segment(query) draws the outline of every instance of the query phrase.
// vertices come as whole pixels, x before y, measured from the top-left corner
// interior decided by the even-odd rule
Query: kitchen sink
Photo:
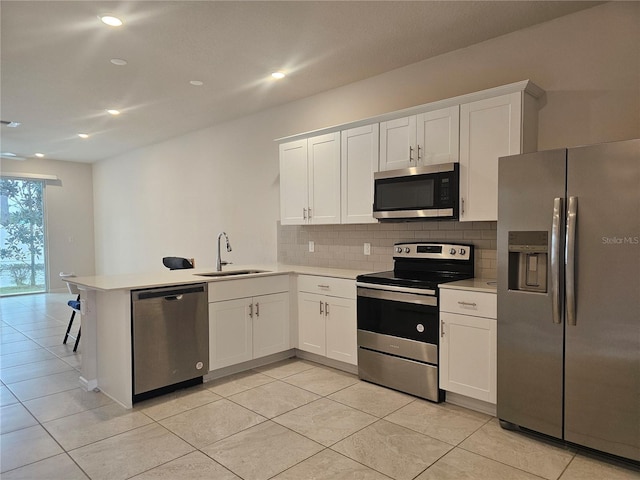
[[[233,276],[244,275],[260,273],[266,273],[270,271],[264,270],[237,270],[235,271],[220,271],[204,273],[193,274],[197,276],[212,277],[216,277]]]

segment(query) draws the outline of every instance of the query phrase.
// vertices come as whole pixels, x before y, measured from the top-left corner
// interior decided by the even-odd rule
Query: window
[[[37,293],[46,291],[46,261],[44,209],[44,192],[45,182],[41,180],[33,180],[2,177],[0,181],[0,295],[10,295],[28,293]]]

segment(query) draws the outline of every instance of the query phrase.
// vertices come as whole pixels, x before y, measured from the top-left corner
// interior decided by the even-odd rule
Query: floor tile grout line
[[[502,461],[465,448],[464,446],[458,445],[456,448],[475,455],[479,456],[483,458],[500,464],[504,466],[512,468],[533,476],[537,477],[544,480],[550,480],[545,477],[529,471],[523,469],[517,466],[506,463]],[[572,458],[568,463],[572,462],[575,456],[574,454]],[[560,478],[556,477],[556,480]]]

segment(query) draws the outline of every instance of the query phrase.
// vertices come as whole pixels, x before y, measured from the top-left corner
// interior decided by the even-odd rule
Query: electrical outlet
[[[364,255],[370,255],[371,253],[371,244],[369,243],[364,243]]]
[[[315,245],[314,241],[309,241],[309,252],[314,252],[315,250]]]

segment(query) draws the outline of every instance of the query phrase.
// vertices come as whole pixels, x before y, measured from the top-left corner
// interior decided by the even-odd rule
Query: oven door
[[[380,285],[370,288],[357,286],[357,312],[358,346],[422,362],[438,364],[439,318],[438,314],[437,297],[433,296],[399,291],[383,290]]]
[[[383,287],[397,290],[384,290],[382,285],[369,285],[357,283],[358,365],[358,374],[361,379],[436,402],[444,401],[445,392],[439,389],[438,356],[438,309],[436,296],[412,293],[399,291],[402,287]]]

